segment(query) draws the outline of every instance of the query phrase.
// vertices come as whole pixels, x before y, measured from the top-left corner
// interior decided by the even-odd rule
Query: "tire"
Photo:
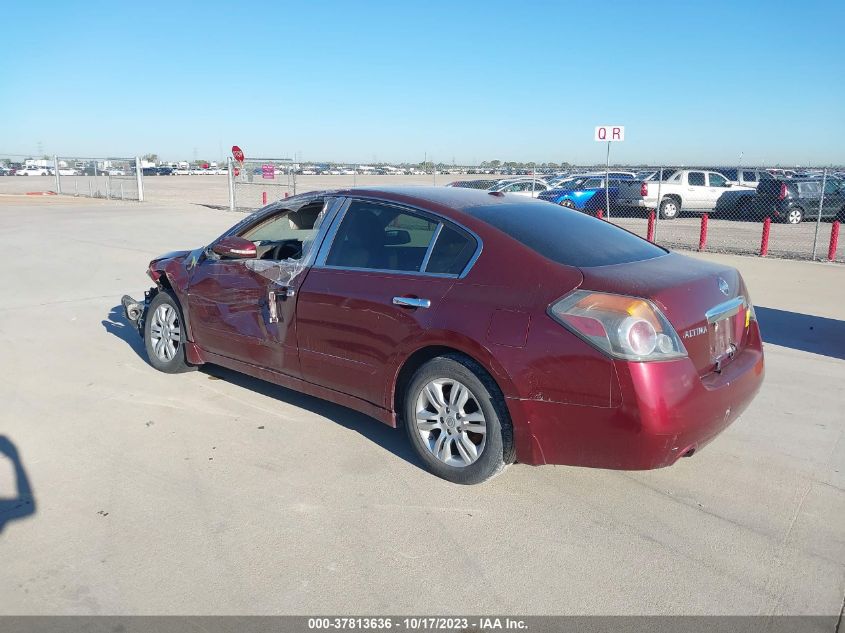
[[[803,220],[804,211],[799,207],[795,206],[787,209],[786,213],[784,216],[783,221],[788,224],[800,224]]]
[[[681,208],[679,203],[675,198],[667,197],[660,202],[659,209],[660,218],[669,220],[677,218],[680,213]]]
[[[500,473],[514,458],[512,426],[503,395],[495,382],[477,362],[460,354],[447,354],[428,361],[417,370],[407,386],[402,407],[404,424],[410,443],[429,471],[450,482],[461,484],[476,484],[486,481]],[[480,432],[461,430],[468,428],[484,429]],[[433,403],[437,399],[442,406]]]
[[[193,369],[186,361],[184,344],[185,338],[184,321],[178,301],[167,291],[160,291],[152,300],[144,316],[144,343],[150,364],[156,369],[165,373],[181,373]]]

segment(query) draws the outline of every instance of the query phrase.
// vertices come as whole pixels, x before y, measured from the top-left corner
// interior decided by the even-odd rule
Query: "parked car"
[[[159,166],[157,169],[157,175],[162,176],[169,176],[174,175],[174,169],[168,166]]]
[[[565,181],[556,188],[541,193],[538,197],[543,200],[581,211],[595,211],[599,209],[606,210],[607,202],[614,206],[618,193],[618,186],[620,182],[630,180],[629,178],[621,179],[611,177],[605,195],[605,177],[588,177],[586,178],[577,178],[570,181]]]
[[[29,165],[31,166],[25,166],[16,170],[15,175],[18,176],[47,176],[52,174],[51,168],[35,166]]]
[[[160,175],[160,168],[154,167],[142,167],[142,176],[156,176]]]
[[[189,175],[192,173],[190,169],[186,167],[179,167],[174,170],[174,174],[177,175]]]
[[[618,206],[623,208],[658,209],[661,219],[675,219],[682,211],[695,213],[736,212],[743,206],[743,197],[754,195],[755,189],[748,186],[732,184],[722,173],[700,169],[665,169],[661,182],[658,171],[645,181],[620,181],[617,202]]]
[[[9,176],[14,175],[14,170],[10,168],[4,166],[0,166],[0,176]]]
[[[548,190],[549,186],[544,180],[537,178],[527,178],[523,177],[501,181],[489,189],[490,192],[509,194],[527,197],[537,197],[543,192]]]
[[[838,218],[845,220],[845,181],[832,178],[826,179],[822,188],[822,180],[814,179],[781,178],[760,181],[755,196],[747,210],[755,218],[768,217],[790,224],[800,224],[805,218],[814,219],[819,217],[827,219]],[[822,204],[822,191],[824,191],[824,200]]]
[[[398,187],[311,193],[276,202],[243,219],[206,247],[166,254],[149,262],[148,273],[155,283],[142,302],[123,296],[127,319],[138,326],[151,365],[170,374],[206,363],[217,364],[364,412],[390,426],[404,426],[411,445],[429,470],[455,483],[477,483],[495,475],[512,461],[629,469],[662,468],[696,452],[742,413],[762,384],[765,363],[758,325],[742,276],[732,267],[673,254],[612,224],[547,202],[462,188]]]

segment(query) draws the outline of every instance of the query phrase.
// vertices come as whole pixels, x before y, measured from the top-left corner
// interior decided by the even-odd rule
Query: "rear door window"
[[[705,186],[705,174],[702,172],[689,172],[688,177],[688,184],[691,186]]]

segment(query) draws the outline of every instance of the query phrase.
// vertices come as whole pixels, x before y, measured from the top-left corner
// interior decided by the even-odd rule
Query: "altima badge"
[[[719,277],[718,282],[719,290],[726,296],[728,296],[730,289],[728,284],[723,278]]]

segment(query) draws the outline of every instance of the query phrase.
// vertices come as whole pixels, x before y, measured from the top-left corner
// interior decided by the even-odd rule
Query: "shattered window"
[[[241,236],[255,243],[257,247],[258,254],[257,258],[263,260],[271,260],[302,259],[306,256],[318,230],[324,206],[321,200],[317,203],[307,205],[296,210],[285,210],[273,216],[244,232]]]

